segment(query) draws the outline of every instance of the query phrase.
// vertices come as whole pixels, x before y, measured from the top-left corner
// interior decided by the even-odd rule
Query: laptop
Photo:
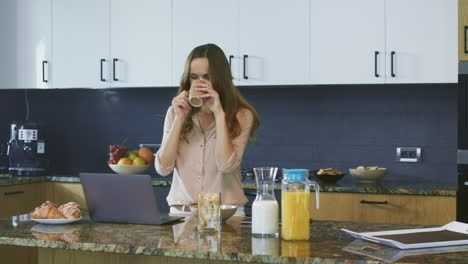
[[[80,178],[89,212],[90,217],[93,222],[127,223],[132,224],[144,224],[159,225],[176,221],[183,218],[164,215],[160,213],[152,186],[152,181],[150,175],[137,175],[117,174],[95,173],[80,173]]]

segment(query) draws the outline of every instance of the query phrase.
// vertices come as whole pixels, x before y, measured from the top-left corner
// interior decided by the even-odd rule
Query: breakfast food
[[[80,206],[77,204],[73,202],[69,202],[60,206],[58,209],[67,219],[73,219],[80,218]]]
[[[31,217],[35,219],[63,219],[65,218],[63,214],[59,211],[57,206],[53,203],[49,201],[45,201],[40,207],[36,207],[34,211],[30,213]]]
[[[336,170],[332,168],[327,168],[323,169],[320,169],[317,173],[317,175],[340,175],[345,174],[345,173],[339,170]]]
[[[209,230],[219,230],[220,226],[220,212],[221,198],[220,193],[198,193],[198,231]]]
[[[360,170],[378,170],[379,168],[379,166],[371,166],[367,167],[363,166],[359,166],[355,169]]]
[[[144,165],[151,164],[154,159],[154,153],[150,148],[144,147],[134,150],[128,150],[128,147],[121,145],[109,145],[109,157],[108,164],[127,165]]]
[[[73,219],[80,218],[80,212],[79,205],[73,202],[62,205],[59,207],[55,204],[49,201],[45,201],[40,207],[36,207],[30,214],[33,219]]]

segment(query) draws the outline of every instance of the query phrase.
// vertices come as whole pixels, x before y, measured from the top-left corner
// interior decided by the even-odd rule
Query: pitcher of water
[[[255,175],[257,187],[257,194],[252,206],[252,235],[255,237],[266,237],[271,236],[275,237],[278,236],[279,230],[278,222],[279,220],[279,207],[274,194],[274,187],[276,175],[278,168],[274,167],[262,167],[253,169]]]

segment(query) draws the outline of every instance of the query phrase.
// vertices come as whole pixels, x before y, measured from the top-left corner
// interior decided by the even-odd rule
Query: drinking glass
[[[197,228],[200,233],[206,232],[219,232],[221,229],[221,213],[220,209],[221,201],[221,193],[198,193],[198,204],[197,215],[198,213]]]

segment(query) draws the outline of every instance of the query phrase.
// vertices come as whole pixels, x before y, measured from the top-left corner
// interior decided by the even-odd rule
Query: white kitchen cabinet
[[[1,77],[0,88],[51,88],[51,83],[50,68],[52,56],[51,55],[51,31],[52,29],[51,0],[3,0],[0,4],[0,16],[2,17],[1,26],[2,42],[1,46],[2,50],[2,64],[0,73]]]
[[[96,88],[108,87],[110,79],[110,44],[110,13],[110,0],[54,0],[52,12],[53,16],[53,62],[52,69],[53,83],[55,88],[85,88],[89,87]]]
[[[78,88],[82,87],[91,88],[124,87],[171,86],[171,44],[172,4],[170,0],[155,1],[145,0],[128,1],[124,0],[88,0],[82,1],[60,0],[54,0],[53,13],[54,65],[53,69],[54,83],[55,88]]]
[[[385,29],[385,2],[381,0],[311,0],[311,41],[311,69],[310,74],[312,84],[354,84],[359,83],[363,84],[380,83],[385,83]]]
[[[238,1],[200,0],[195,1],[191,0],[174,0],[173,3],[173,66],[172,70],[173,74],[173,86],[179,86],[185,64],[185,60],[193,48],[200,45],[211,43],[218,45],[224,52],[227,58],[238,54],[239,39],[238,18]],[[231,59],[232,69],[233,75],[237,76],[238,62]]]
[[[156,1],[150,0],[112,0],[110,8],[111,23],[110,60],[115,66],[115,77],[112,69],[111,87],[120,87],[172,86],[171,71],[172,17],[171,13],[172,7],[172,0],[160,0]]]
[[[448,83],[457,82],[457,0],[368,0],[311,0],[311,84],[358,84],[381,83]]]
[[[286,1],[278,0],[239,0],[239,16],[240,30],[239,53],[236,59],[241,60],[239,72],[240,85],[268,85],[305,84],[309,83],[309,0]]]
[[[386,0],[386,36],[387,58],[387,83],[441,83],[458,81],[458,41],[457,27],[458,23],[457,0]]]
[[[173,59],[174,85],[178,86],[187,56],[192,49],[201,44],[212,43],[216,44],[222,48],[230,63],[235,85],[264,85],[303,84],[308,83],[308,44],[308,11],[309,5],[308,0],[300,0],[287,2],[278,0],[263,0],[249,1],[245,0],[227,1],[201,0],[197,1],[181,0],[174,0],[173,12],[174,16],[173,43]]]

